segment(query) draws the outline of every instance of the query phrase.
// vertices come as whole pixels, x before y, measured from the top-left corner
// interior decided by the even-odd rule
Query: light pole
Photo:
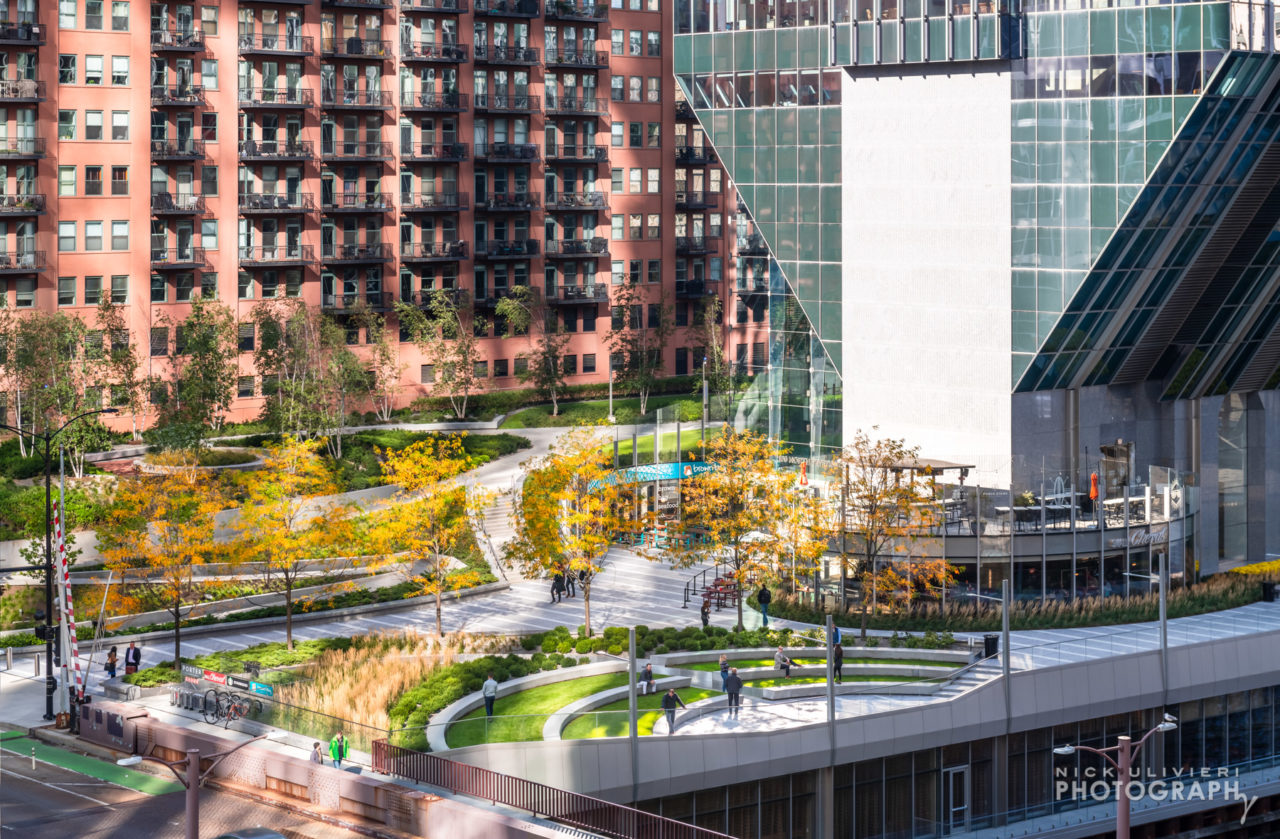
[[[609,413],[607,419],[610,424],[616,423],[613,406],[613,388],[615,371],[611,360],[610,364],[609,387]]]
[[[1102,749],[1076,745],[1064,745],[1054,749],[1054,754],[1061,756],[1072,756],[1077,750],[1089,752],[1101,756],[1116,769],[1117,776],[1117,800],[1116,833],[1117,839],[1130,839],[1130,803],[1128,787],[1130,782],[1132,762],[1147,741],[1155,734],[1168,732],[1177,729],[1177,720],[1173,715],[1165,713],[1161,722],[1149,731],[1134,745],[1128,735],[1120,735],[1115,746]],[[1110,755],[1115,752],[1115,759]]]
[[[115,407],[84,412],[68,420],[55,430],[50,431],[48,427],[41,434],[0,423],[0,429],[11,431],[21,436],[28,435],[42,440],[44,444],[45,512],[45,625],[37,628],[37,636],[43,635],[46,649],[46,709],[43,719],[54,720],[53,702],[56,689],[56,678],[53,674],[54,667],[53,590],[54,575],[52,545],[51,468],[51,441],[73,423],[85,417],[101,414],[117,414]]]

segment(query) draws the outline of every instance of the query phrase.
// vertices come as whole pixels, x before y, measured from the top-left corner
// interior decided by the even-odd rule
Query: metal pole
[[[1002,581],[1002,670],[1006,711],[1006,723],[1010,723],[1012,718],[1011,709],[1011,693],[1010,676],[1011,672],[1010,627],[1010,613],[1011,599],[1010,582],[1007,578]]]
[[[705,358],[702,367],[703,374],[702,389],[702,424],[701,435],[702,441],[705,446],[706,436],[706,430],[709,418],[709,394],[708,385],[705,374],[705,368],[706,362]]]
[[[834,767],[836,759],[835,695],[834,674],[834,629],[833,618],[829,613],[826,617],[826,684],[827,706],[827,720],[829,736],[830,759],[829,764]]]
[[[1159,570],[1159,608],[1162,678],[1162,704],[1167,707],[1169,686],[1168,663],[1168,653],[1169,649],[1168,640],[1167,601],[1168,577],[1168,550],[1160,555]]]
[[[631,799],[633,803],[639,800],[638,781],[639,760],[638,755],[638,719],[636,689],[637,669],[636,636],[635,627],[630,627],[628,631],[629,651],[628,657],[629,663],[628,696],[628,724],[632,785],[632,794]]]
[[[1118,737],[1117,754],[1117,802],[1116,833],[1117,839],[1130,839],[1130,802],[1128,792],[1131,768],[1131,738],[1127,735],[1122,735]]]
[[[187,751],[186,784],[186,808],[185,839],[199,839],[199,797],[200,775],[200,751],[192,749]]]
[[[44,435],[45,455],[45,602],[46,617],[45,621],[46,673],[46,704],[44,720],[54,720],[53,704],[56,680],[54,676],[53,593],[54,572],[52,550],[51,469],[51,436],[47,428]]]
[[[611,424],[615,422],[615,418],[613,404],[613,394],[614,372],[612,363],[610,363],[609,390],[609,409],[608,420]]]

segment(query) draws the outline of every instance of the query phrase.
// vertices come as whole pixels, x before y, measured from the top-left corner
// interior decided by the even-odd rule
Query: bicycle
[[[215,725],[221,722],[226,729],[231,723],[249,716],[262,713],[263,707],[262,701],[252,697],[244,697],[234,693],[210,689],[205,693],[204,718],[207,724]]]

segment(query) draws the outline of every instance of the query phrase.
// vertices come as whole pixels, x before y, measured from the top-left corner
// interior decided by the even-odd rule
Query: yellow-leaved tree
[[[838,532],[838,507],[827,498],[814,491],[813,487],[800,485],[798,475],[789,475],[781,491],[780,513],[772,528],[778,553],[776,575],[780,578],[790,578],[793,591],[798,596],[804,584],[800,581],[811,579],[821,568],[821,561],[829,546],[831,538]]]
[[[114,613],[136,613],[161,607],[173,620],[175,662],[181,662],[181,624],[203,597],[207,587],[196,569],[226,557],[226,547],[214,541],[215,515],[228,505],[222,482],[197,467],[189,454],[173,453],[157,456],[154,463],[164,474],[121,479],[103,525],[98,528],[99,549],[108,568],[121,582],[111,588],[111,605]]]
[[[556,440],[547,455],[527,464],[522,490],[518,493],[513,516],[516,536],[506,545],[506,560],[527,577],[572,574],[579,582],[583,598],[585,631],[591,636],[590,592],[594,579],[605,567],[609,546],[630,523],[625,513],[631,497],[631,489],[616,480],[607,433],[596,427],[575,428]]]
[[[489,503],[489,495],[476,487],[469,489],[455,479],[473,463],[465,451],[460,435],[434,435],[399,450],[379,450],[387,483],[398,485],[394,504],[378,515],[377,543],[384,554],[395,559],[396,566],[406,578],[420,583],[419,594],[435,597],[436,635],[442,635],[442,603],[444,592],[466,588],[480,583],[480,573],[458,566],[450,554],[472,545],[470,520]]]
[[[681,520],[676,527],[668,527],[673,537],[669,555],[679,568],[705,562],[717,562],[728,566],[737,592],[737,629],[743,629],[743,601],[747,593],[744,583],[759,576],[772,574],[780,549],[773,532],[776,521],[783,515],[787,483],[793,479],[779,469],[776,459],[789,451],[773,440],[750,431],[738,431],[726,425],[718,437],[709,437],[704,446],[704,459],[709,469],[684,480],[681,485]]]
[[[295,605],[295,591],[309,574],[323,570],[325,576],[337,575],[358,561],[346,556],[354,539],[351,505],[316,501],[314,497],[336,494],[339,489],[329,466],[319,453],[325,440],[304,441],[286,435],[279,443],[266,445],[264,467],[238,476],[244,499],[235,526],[239,536],[236,546],[238,557],[261,568],[264,589],[284,595],[286,643],[289,649],[293,648],[292,624]],[[337,590],[342,584],[334,584],[310,596],[314,599]]]

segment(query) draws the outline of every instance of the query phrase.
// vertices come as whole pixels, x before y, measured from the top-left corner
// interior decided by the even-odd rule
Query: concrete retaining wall
[[[543,728],[543,740],[561,740],[563,730],[576,715],[588,712],[595,708],[626,698],[630,687],[620,687],[599,692],[569,704],[557,712],[550,715]],[[666,677],[655,679],[655,691],[662,694],[670,688],[682,689],[690,686],[690,679],[686,677]]]
[[[845,644],[845,660],[860,657],[870,657],[888,659],[934,659],[941,662],[970,663],[972,657],[969,651],[958,649],[937,650],[856,646]],[[668,653],[649,657],[655,666],[677,667],[688,664],[718,661],[720,654],[727,654],[731,665],[735,660],[770,659],[776,652],[774,648],[746,648],[726,650]],[[826,660],[825,647],[788,647],[783,650],[789,658]]]

